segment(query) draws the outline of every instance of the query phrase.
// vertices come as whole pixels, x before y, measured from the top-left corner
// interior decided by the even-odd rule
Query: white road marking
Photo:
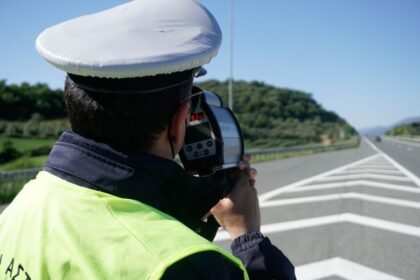
[[[401,278],[396,277],[360,264],[344,259],[338,257],[303,265],[299,266],[295,268],[295,272],[297,279],[302,280],[310,280],[321,279],[333,276],[335,276],[349,280],[396,280],[401,280]]]
[[[411,187],[400,185],[384,183],[377,182],[365,180],[359,180],[361,181],[342,182],[336,183],[324,184],[310,185],[298,188],[290,189],[285,190],[284,192],[288,193],[301,192],[319,190],[336,188],[353,187],[359,187],[357,186],[366,187],[372,187],[392,190],[411,193],[420,193],[420,189],[415,187]]]
[[[400,171],[394,167],[390,168],[392,167],[382,168],[384,167],[379,168],[368,166],[364,167],[360,166],[360,167],[359,166],[351,168],[347,170],[344,171],[356,171],[354,170],[360,171],[364,171],[372,169],[388,171]]]
[[[283,187],[278,188],[260,195],[259,194],[259,199],[260,201],[264,201],[276,196],[290,189],[296,188],[302,186],[311,182],[319,178],[325,177],[335,173],[338,173],[344,170],[363,163],[376,158],[380,156],[381,155],[376,154],[371,156],[370,156],[361,160],[348,164],[332,170],[322,173],[312,177],[307,178],[302,180]]]
[[[261,232],[264,234],[277,233],[286,231],[303,229],[313,227],[346,222],[382,230],[403,234],[420,238],[420,227],[413,226],[384,220],[350,213],[344,213],[342,214],[332,215],[306,219],[296,220],[285,222],[263,225],[261,227]],[[230,238],[227,232],[222,230],[217,233],[214,241],[230,240]]]
[[[374,145],[366,138],[365,137],[366,142],[376,151],[382,156],[390,162],[398,169],[401,171],[414,182],[419,188],[420,186],[420,179],[415,175],[407,169],[397,162],[392,158],[388,155],[380,150],[379,148]]]
[[[341,180],[356,180],[371,179],[375,179],[393,181],[407,182],[411,182],[411,179],[406,177],[385,175],[373,174],[366,173],[364,174],[344,175],[335,174],[332,176],[320,178],[318,178],[313,181],[318,182],[325,182]]]
[[[420,179],[372,144],[369,140],[365,140],[378,154],[363,159],[352,163],[294,183],[265,193],[259,196],[261,208],[269,207],[284,206],[328,201],[352,199],[408,208],[418,211],[420,207],[420,202],[412,200],[412,196],[407,196],[408,200],[353,192],[347,193],[336,193],[323,195],[269,200],[283,193],[291,193],[348,187],[371,187],[419,195],[420,189],[412,186],[398,184],[398,182],[411,182],[420,187]],[[420,238],[420,227],[351,213],[338,214],[263,225],[260,230],[265,234],[320,227],[340,223],[347,223]],[[340,258],[335,258],[298,267],[296,271],[297,279],[318,279],[335,276],[350,280],[357,279],[391,279],[400,279],[389,274]],[[225,231],[219,231],[216,237],[216,241],[226,240],[230,237]],[[374,180],[396,181],[388,183],[378,182]],[[314,182],[332,182],[330,183],[316,184]],[[344,182],[336,182],[341,179]]]
[[[385,159],[397,169],[401,171],[405,175],[419,187],[420,187],[420,179],[413,174],[390,157],[384,153],[380,150],[367,139],[365,138],[366,142],[378,153],[374,155],[352,163],[320,174],[291,184],[283,187],[278,188],[260,195],[259,198],[261,203],[284,192],[288,192],[289,190],[297,188],[318,180],[334,180],[332,179],[322,179],[335,174],[338,174],[343,171],[347,171],[353,168],[359,168],[364,164],[377,160],[381,159]],[[366,185],[378,187],[390,188],[390,185],[388,184],[379,183],[375,185],[372,183],[377,183],[364,180],[362,182],[371,182]],[[410,187],[398,186],[398,190],[403,190]],[[338,185],[340,188],[346,185]],[[393,187],[396,185],[392,185],[391,188]],[[347,182],[342,183],[346,184]]]
[[[390,164],[386,165],[376,165],[378,164],[374,165],[369,163],[370,164],[358,165],[357,168],[360,169],[364,169],[362,168],[367,169],[376,168],[390,170],[395,170],[395,167]],[[355,166],[354,168],[356,168]]]
[[[351,193],[334,194],[324,195],[305,197],[293,198],[274,200],[266,201],[260,204],[261,208],[282,206],[300,204],[320,202],[337,200],[346,199],[353,199],[373,202],[402,207],[412,208],[416,209],[420,209],[420,203],[414,201],[399,199],[385,197],[351,192]]]
[[[383,158],[379,158],[374,160],[369,161],[369,163],[374,164],[389,164],[389,162],[388,162],[384,159]]]
[[[339,174],[354,174],[369,173],[391,175],[399,175],[404,174],[400,171],[396,170],[392,170],[374,169],[351,169],[342,172]]]

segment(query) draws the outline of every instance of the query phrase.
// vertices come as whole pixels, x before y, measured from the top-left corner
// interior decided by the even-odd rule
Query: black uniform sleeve
[[[259,232],[255,232],[253,233],[244,235],[237,238],[232,242],[231,247],[232,253],[237,257],[242,260],[248,272],[250,279],[281,279],[294,280],[296,279],[293,265],[289,260],[278,248],[271,244],[270,240]]]
[[[238,267],[227,260],[219,253],[211,251],[203,252],[192,255],[179,261],[167,269],[162,279],[168,280],[191,279],[219,280],[238,279],[243,279],[243,273]]]
[[[251,279],[278,279],[295,280],[294,266],[280,250],[271,244],[270,240],[258,232],[244,235],[236,239],[232,242],[231,248],[234,255],[242,260]],[[241,270],[218,253],[209,251],[195,254],[181,260],[167,269],[162,279],[223,279],[243,279],[243,275]]]

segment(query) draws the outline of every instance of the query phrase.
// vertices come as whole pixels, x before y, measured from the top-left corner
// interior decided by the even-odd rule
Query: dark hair
[[[177,73],[178,84],[172,87],[167,86],[162,89],[152,93],[142,94],[129,93],[125,91],[114,93],[106,93],[83,89],[77,82],[79,76],[67,75],[64,95],[72,130],[85,137],[117,147],[147,151],[152,147],[153,143],[169,124],[181,100],[191,94],[192,86],[192,70]],[[166,75],[160,75],[149,78],[126,79],[131,89],[134,83],[140,91],[143,87],[148,90],[152,87],[158,88],[157,82],[162,81],[161,85],[167,83],[168,78],[174,80],[174,76]],[[102,79],[94,78],[95,83],[104,85],[111,83],[113,79]],[[123,84],[121,79],[115,79],[116,83]],[[101,80],[106,81],[102,84]]]

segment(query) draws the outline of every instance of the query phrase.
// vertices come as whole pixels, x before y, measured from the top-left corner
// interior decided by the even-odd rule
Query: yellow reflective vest
[[[0,215],[0,279],[135,279],[160,279],[167,268],[183,258],[202,251],[216,251],[243,270],[245,280],[249,278],[241,261],[221,248],[203,238],[169,215],[138,201],[125,199],[72,184],[46,172],[40,172],[35,180],[29,182],[5,211]]]

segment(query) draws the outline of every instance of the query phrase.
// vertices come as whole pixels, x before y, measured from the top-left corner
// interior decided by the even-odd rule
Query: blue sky
[[[235,0],[234,65],[234,79],[263,81],[277,86],[295,88],[312,93],[315,99],[327,109],[335,111],[357,128],[378,125],[388,125],[406,117],[420,115],[420,0],[267,0],[263,1]],[[37,35],[47,27],[68,19],[108,8],[127,1],[117,0],[74,0],[70,1],[36,0],[0,0],[0,78],[17,84],[23,81],[48,83],[53,88],[62,87],[65,75],[44,61],[35,51],[34,44]],[[229,2],[218,0],[200,0],[217,18],[224,34],[224,42],[219,54],[207,67],[209,78],[225,80],[228,74],[228,26]]]

